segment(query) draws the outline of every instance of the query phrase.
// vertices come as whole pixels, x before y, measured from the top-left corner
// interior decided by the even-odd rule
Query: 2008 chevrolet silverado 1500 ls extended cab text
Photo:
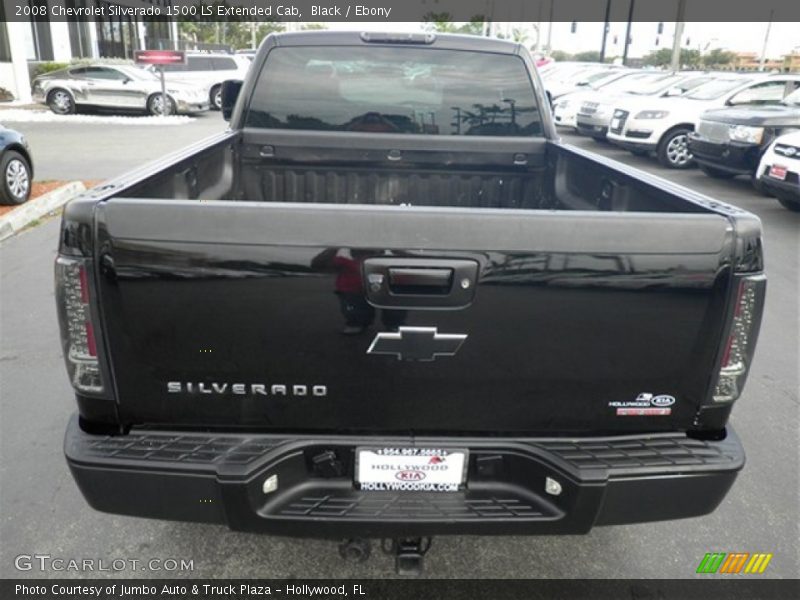
[[[228,524],[232,529],[304,536],[406,539],[396,547],[416,552],[412,539],[437,534],[585,534],[592,526],[694,517],[715,510],[745,462],[741,444],[727,422],[752,361],[765,292],[759,219],[743,211],[558,141],[539,77],[525,48],[512,43],[476,37],[315,32],[269,36],[264,42],[230,112],[235,83],[224,86],[231,130],[86,193],[65,208],[56,268],[57,297],[64,353],[79,407],[66,432],[66,459],[85,498],[97,510],[145,517]]]

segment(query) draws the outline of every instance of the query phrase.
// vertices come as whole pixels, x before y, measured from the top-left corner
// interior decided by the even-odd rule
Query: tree
[[[316,22],[312,22],[308,23],[301,23],[301,30],[327,30],[328,26],[324,23]]]
[[[475,35],[483,35],[485,19],[483,15],[474,15],[469,21],[461,25],[458,30],[458,33],[461,33]]]
[[[709,64],[706,57],[703,56],[699,49],[681,49],[680,54],[679,65],[683,68],[697,68]],[[663,48],[656,51],[652,51],[643,58],[643,64],[650,66],[658,66],[662,67],[671,65],[672,54],[672,50],[668,48]],[[733,55],[728,61],[732,60]]]
[[[730,64],[735,58],[735,53],[718,48],[714,48],[703,57],[703,62],[706,67],[718,67]]]
[[[668,48],[663,48],[658,50],[652,51],[643,57],[643,64],[649,66],[668,66],[671,62],[672,54],[672,50]]]
[[[559,50],[553,50],[550,55],[553,60],[558,61],[568,61],[572,60],[572,55],[566,52]]]
[[[583,62],[600,62],[600,53],[597,51],[585,51],[577,53],[573,56],[573,60]]]
[[[455,33],[457,29],[456,24],[450,20],[451,16],[448,12],[438,13],[430,12],[423,16],[424,29],[428,31],[444,33]]]
[[[210,22],[186,21],[179,21],[178,26],[179,39],[201,43],[215,43],[218,23]]]
[[[484,19],[483,15],[476,15],[468,22],[457,23],[451,21],[451,14],[446,12],[440,13],[429,12],[423,18],[424,27],[427,31],[443,33],[455,33],[475,35],[482,35],[484,28]]]
[[[695,68],[703,66],[703,57],[700,50],[692,49],[681,50],[680,63],[683,67]]]
[[[253,33],[252,23],[234,21],[222,22],[182,21],[178,23],[180,39],[201,44],[224,44],[237,49],[251,48]],[[272,32],[283,31],[285,25],[272,21],[255,23],[255,41],[258,45],[262,39]]]
[[[524,43],[527,39],[529,35],[527,31],[521,28],[513,28],[511,32],[511,40],[518,43]]]

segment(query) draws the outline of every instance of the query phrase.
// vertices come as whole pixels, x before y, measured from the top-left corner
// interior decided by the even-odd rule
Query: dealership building
[[[121,15],[121,10],[112,10],[112,7],[164,7],[172,5],[172,0],[115,0],[111,2],[104,0],[46,0],[50,6],[50,15],[29,17],[21,21],[9,21],[17,17],[4,14],[8,7],[0,0],[0,86],[17,101],[30,102],[30,72],[38,62],[68,62],[74,59],[121,58],[132,58],[134,50],[174,48],[178,38],[177,23],[163,16],[145,16]],[[90,20],[65,17],[52,17],[56,5],[76,9],[87,9],[97,16]],[[38,1],[29,6],[41,6],[44,2]]]

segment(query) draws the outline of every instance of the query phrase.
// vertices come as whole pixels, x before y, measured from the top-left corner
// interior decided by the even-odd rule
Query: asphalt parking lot
[[[64,428],[75,407],[62,363],[54,303],[52,267],[58,231],[58,219],[50,219],[0,245],[0,336],[0,516],[0,578],[111,575],[135,577],[392,577],[393,561],[374,547],[371,561],[359,566],[342,562],[334,542],[270,537],[232,532],[223,527],[137,519],[97,513],[86,505],[68,472],[61,449]],[[703,518],[652,524],[599,528],[584,536],[536,537],[443,537],[435,539],[426,564],[426,576],[449,578],[686,578],[695,576],[695,569],[706,552],[767,552],[775,554],[764,577],[800,578],[799,479],[800,399],[798,395],[798,307],[800,247],[800,214],[788,212],[773,199],[758,196],[747,180],[716,181],[697,171],[667,171],[652,161],[587,139],[565,134],[565,140],[636,166],[758,214],[763,221],[769,286],[760,342],[746,391],[734,410],[732,421],[748,451],[748,463],[727,498],[714,514]],[[218,113],[209,113],[187,124],[157,127],[31,123],[13,124],[29,138],[36,162],[37,179],[104,179],[225,128]],[[82,573],[15,569],[15,556],[34,554],[73,559],[182,559],[194,561],[192,572],[136,571]]]

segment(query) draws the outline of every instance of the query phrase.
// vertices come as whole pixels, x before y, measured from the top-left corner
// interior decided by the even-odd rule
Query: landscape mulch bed
[[[49,192],[67,183],[66,181],[44,181],[33,183],[31,196],[29,201]],[[18,206],[8,206],[0,205],[0,216],[6,214]],[[88,189],[100,183],[100,180],[84,180],[83,182],[87,189]]]

